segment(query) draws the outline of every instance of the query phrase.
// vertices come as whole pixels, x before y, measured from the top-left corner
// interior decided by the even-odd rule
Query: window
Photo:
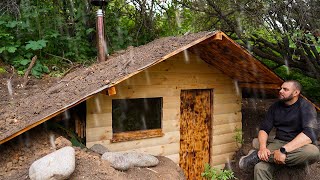
[[[113,137],[112,142],[124,141],[129,140],[146,138],[151,137],[155,137],[162,136],[161,126],[162,114],[162,98],[138,98],[136,99],[116,99],[112,100],[112,121]]]

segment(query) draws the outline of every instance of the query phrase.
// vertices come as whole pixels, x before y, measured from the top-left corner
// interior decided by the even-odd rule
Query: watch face
[[[281,146],[280,151],[281,153],[286,154],[286,149],[282,147]]]

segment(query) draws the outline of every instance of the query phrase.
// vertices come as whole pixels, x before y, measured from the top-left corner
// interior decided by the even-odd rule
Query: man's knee
[[[270,164],[265,162],[260,162],[256,164],[254,168],[254,172],[257,173],[255,172],[267,171],[269,168]]]
[[[317,161],[319,158],[320,153],[319,152],[319,148],[316,146],[312,144],[307,144],[309,145],[305,145],[303,148],[304,155],[307,156],[307,159],[315,161]]]
[[[255,180],[264,179],[272,179],[273,175],[274,171],[273,173],[274,170],[271,164],[266,162],[259,162],[259,163],[255,165],[254,170],[254,178]]]

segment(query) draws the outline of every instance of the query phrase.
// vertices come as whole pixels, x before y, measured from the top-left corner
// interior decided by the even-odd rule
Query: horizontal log
[[[112,128],[111,126],[105,127],[101,126],[101,127],[88,128],[87,126],[86,131],[86,142],[97,141],[106,140],[110,140],[112,137]]]
[[[221,114],[233,113],[240,112],[241,110],[241,103],[231,103],[229,104],[215,104],[214,107],[214,115]]]
[[[234,112],[236,113],[220,114],[213,115],[213,123],[212,123],[214,126],[219,125],[232,123],[241,122],[242,120],[242,113],[240,112]]]
[[[210,156],[210,161],[213,166],[222,164],[227,163],[227,162],[232,160],[234,153],[234,152],[230,153],[227,153],[219,155]]]
[[[151,129],[153,130],[148,130],[132,131],[128,132],[114,133],[113,134],[111,141],[112,142],[122,142],[135,140],[142,139],[158,137],[160,137],[164,135],[162,131],[162,129]]]
[[[211,127],[213,132],[211,133],[214,135],[228,134],[234,132],[235,132],[236,127],[237,129],[241,129],[242,127],[242,122],[235,122],[237,123],[233,123],[218,125],[214,125]]]
[[[214,101],[213,101],[215,105],[220,104],[229,104],[233,103],[237,104],[241,103],[241,94],[238,95],[234,93],[232,94],[214,94]]]
[[[163,121],[162,128],[164,133],[169,132],[175,131],[179,131],[180,129],[180,122],[178,118],[177,120],[173,120]]]
[[[175,154],[179,153],[179,147],[180,147],[179,143],[170,143],[172,144],[159,145],[150,147],[146,147],[135,149],[128,150],[122,151],[120,152],[137,152],[149,154],[157,156],[166,156]]]
[[[262,84],[252,83],[239,83],[239,87],[243,88],[247,88],[262,89],[280,89],[281,84],[264,84],[260,83]]]
[[[112,126],[112,113],[102,113],[100,114],[87,114],[87,128],[101,127],[105,127]]]
[[[237,144],[235,143],[237,142],[234,142],[230,143],[224,144],[212,146],[210,148],[210,152],[211,156],[219,155],[229,153],[234,153],[238,148]]]
[[[90,147],[95,144],[100,144],[104,145],[112,151],[122,151],[134,149],[149,147],[174,143],[179,143],[180,141],[180,132],[178,131],[174,131],[176,132],[172,132],[164,133],[164,136],[147,139],[133,140],[134,141],[121,142],[111,143],[111,142],[107,140],[103,141],[97,141],[87,142],[87,147]]]
[[[235,142],[235,138],[233,137],[237,134],[234,132],[231,133],[216,135],[211,136],[211,145],[213,146],[217,145],[230,143]]]

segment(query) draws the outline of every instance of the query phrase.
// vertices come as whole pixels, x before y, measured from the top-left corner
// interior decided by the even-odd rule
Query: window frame
[[[129,141],[136,140],[152,138],[156,137],[160,137],[164,136],[164,133],[162,132],[163,122],[163,97],[147,97],[143,98],[131,98],[117,99],[113,99],[116,100],[135,99],[142,99],[155,98],[159,98],[161,102],[161,106],[160,113],[161,114],[160,119],[160,128],[143,130],[130,131],[122,132],[118,132],[114,133],[112,128],[112,139],[109,141],[112,143]],[[113,115],[111,120],[112,122],[113,124]],[[113,106],[112,109],[113,111]]]

